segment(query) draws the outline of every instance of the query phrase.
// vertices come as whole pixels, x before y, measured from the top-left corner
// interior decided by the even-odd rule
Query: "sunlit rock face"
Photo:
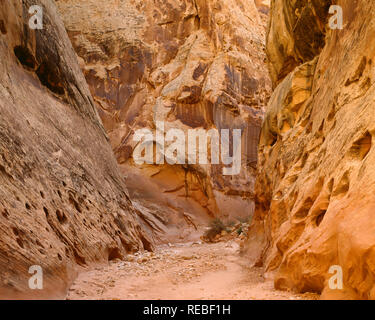
[[[275,272],[275,287],[281,289],[292,289],[300,292],[313,291],[323,293],[322,298],[342,298],[375,299],[375,257],[375,222],[374,218],[375,154],[372,146],[375,129],[374,97],[374,67],[375,3],[367,1],[334,1],[343,8],[344,20],[343,30],[333,30],[328,27],[330,1],[285,1],[272,1],[267,50],[269,56],[271,73],[275,89],[268,105],[261,135],[256,190],[256,209],[247,249],[253,263],[264,266],[266,270]],[[329,280],[334,274],[329,273],[331,266],[340,266],[343,272],[343,290],[330,290]]]
[[[127,253],[143,249],[152,250],[152,245],[141,229],[138,220],[143,223],[130,202],[124,182],[97,112],[94,103],[63,24],[52,1],[47,0],[35,1],[1,1],[0,6],[0,230],[0,298],[64,298],[66,290],[79,268],[121,257]],[[43,7],[43,30],[34,30],[29,27],[29,8],[36,4]],[[32,290],[28,283],[35,270],[29,268],[35,265],[41,267],[43,272],[43,290]]]
[[[212,217],[221,216],[228,218],[246,217],[252,215],[254,180],[260,128],[271,85],[265,63],[265,19],[268,9],[267,1],[244,0],[240,1],[228,0],[110,1],[100,2],[92,0],[58,0],[57,4],[74,47],[80,59],[83,70],[119,163],[126,177],[131,197],[153,226],[160,230],[160,235],[166,232],[165,225],[169,227],[168,236],[160,239],[189,238]],[[146,128],[155,132],[155,118],[164,122],[166,131],[170,129],[182,129],[187,136],[188,129],[241,129],[242,160],[240,174],[232,176],[223,176],[223,164],[149,165],[135,165],[133,152],[138,144],[132,140],[137,130]]]

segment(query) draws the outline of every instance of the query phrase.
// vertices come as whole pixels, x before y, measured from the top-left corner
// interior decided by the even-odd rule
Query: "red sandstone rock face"
[[[248,251],[253,261],[259,265],[263,264],[267,270],[276,272],[275,287],[282,289],[293,289],[300,292],[310,291],[323,292],[322,298],[342,298],[375,299],[375,282],[375,227],[373,215],[375,207],[373,194],[375,184],[373,138],[375,133],[373,108],[375,93],[373,84],[375,77],[373,63],[375,57],[374,36],[375,3],[367,1],[336,1],[344,10],[344,30],[332,30],[327,27],[327,14],[330,1],[272,1],[270,30],[268,36],[268,51],[271,67],[271,74],[276,87],[269,104],[261,135],[259,162],[256,189],[256,208],[255,219],[250,231]],[[331,290],[328,285],[329,269],[333,265],[342,266],[344,285],[344,290]],[[303,31],[312,34],[303,36]]]
[[[270,83],[265,66],[263,12],[267,12],[267,2],[257,1],[259,12],[253,0],[229,1],[186,0],[180,1],[128,1],[58,0],[57,4],[74,47],[81,60],[81,65],[114,150],[125,175],[132,198],[151,224],[163,233],[168,224],[170,237],[163,240],[179,237],[185,238],[195,231],[195,227],[206,224],[208,218],[219,215],[235,218],[252,214],[254,178],[257,155],[257,145],[264,107],[267,102]],[[242,170],[239,176],[227,177],[222,176],[222,165],[135,165],[132,155],[137,143],[132,140],[136,129],[148,128],[155,131],[155,113],[162,115],[166,129],[177,128],[186,132],[190,129],[201,128],[207,130],[213,128],[242,129]]]
[[[130,252],[145,248],[150,250],[152,245],[141,229],[139,222],[144,223],[129,200],[123,178],[120,173],[83,75],[78,65],[76,56],[53,2],[48,0],[32,1],[1,1],[0,6],[0,201],[0,298],[58,298],[64,296],[66,288],[76,273],[76,267],[118,258]],[[28,8],[36,3],[44,7],[44,30],[31,30],[28,26]],[[44,289],[40,291],[29,289],[29,267],[33,265],[41,265],[44,273]]]

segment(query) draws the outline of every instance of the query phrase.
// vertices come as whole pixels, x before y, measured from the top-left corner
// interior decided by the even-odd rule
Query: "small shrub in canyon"
[[[203,237],[205,241],[207,241],[212,242],[215,238],[216,236],[221,234],[223,230],[224,231],[227,231],[227,229],[223,221],[218,218],[212,220],[209,226],[209,229],[205,232]]]

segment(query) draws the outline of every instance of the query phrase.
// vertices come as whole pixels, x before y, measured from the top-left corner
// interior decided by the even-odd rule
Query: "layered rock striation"
[[[123,257],[126,253],[144,249],[152,250],[152,244],[141,228],[142,219],[138,216],[128,197],[123,177],[120,172],[92,98],[67,34],[53,1],[45,0],[33,1],[25,0],[21,1],[1,1],[0,6],[0,206],[0,298],[63,298],[68,286],[80,267]],[[29,25],[29,10],[32,5],[39,5],[43,10],[43,29],[32,29]],[[43,273],[43,290],[31,290],[29,280],[35,271],[31,266],[41,266]]]

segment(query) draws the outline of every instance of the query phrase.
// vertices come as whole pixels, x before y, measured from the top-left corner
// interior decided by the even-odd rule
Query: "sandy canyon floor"
[[[239,256],[239,244],[234,240],[230,241],[211,244],[203,243],[189,243],[160,246],[152,253],[147,252],[128,256],[125,261],[115,261],[105,266],[101,266],[89,271],[81,273],[68,292],[67,299],[73,300],[94,299],[115,300],[119,299],[124,300],[202,300],[302,300],[319,299],[316,295],[307,294],[301,295],[274,290],[272,279],[264,279],[260,269],[249,267],[245,259]]]

